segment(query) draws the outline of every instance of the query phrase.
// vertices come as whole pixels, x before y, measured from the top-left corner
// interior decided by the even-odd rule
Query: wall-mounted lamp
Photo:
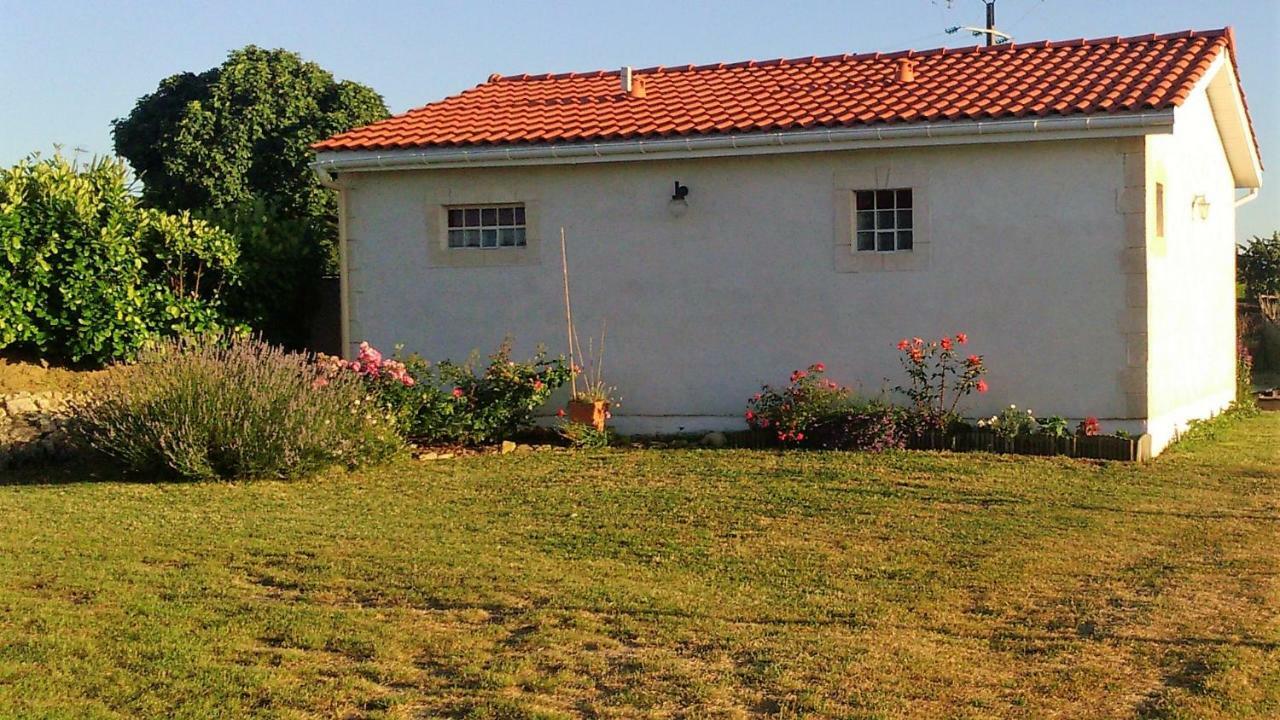
[[[1193,212],[1202,220],[1208,220],[1210,209],[1210,204],[1205,195],[1195,195],[1192,204]]]
[[[679,217],[685,214],[689,208],[689,204],[687,200],[689,193],[689,187],[680,183],[679,181],[674,181],[674,191],[669,202],[669,210],[674,217]]]

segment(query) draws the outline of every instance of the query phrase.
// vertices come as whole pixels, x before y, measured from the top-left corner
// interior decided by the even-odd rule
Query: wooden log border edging
[[[959,433],[926,433],[909,441],[907,448],[921,450],[947,450],[955,452],[982,452],[1042,456],[1064,456],[1077,458],[1136,462],[1151,460],[1151,437],[1147,434],[1135,437],[1123,437],[1108,435],[1057,437],[1042,435],[1025,435],[1009,438],[984,430]]]

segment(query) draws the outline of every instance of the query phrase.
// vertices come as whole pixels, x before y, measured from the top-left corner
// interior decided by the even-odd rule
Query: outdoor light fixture
[[[689,192],[689,187],[681,184],[678,180],[674,182],[674,191],[669,202],[669,210],[674,217],[679,217],[683,216],[689,207],[687,199]]]
[[[1201,194],[1194,197],[1192,204],[1193,211],[1198,215],[1201,220],[1207,220],[1209,215],[1210,208],[1210,204],[1205,195]]]

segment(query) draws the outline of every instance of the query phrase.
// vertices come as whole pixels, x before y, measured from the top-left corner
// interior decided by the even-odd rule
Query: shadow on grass
[[[105,482],[145,484],[168,483],[182,483],[186,481],[163,475],[147,475],[128,472],[107,457],[93,454],[83,454],[72,458],[53,460],[26,461],[0,471],[0,486],[50,486]]]
[[[1081,504],[1077,503],[1066,506],[1073,509],[1089,512],[1105,512],[1136,516],[1166,517],[1195,520],[1247,520],[1269,522],[1280,522],[1280,515],[1274,515],[1222,512],[1206,512],[1200,513],[1180,511],[1143,509]]]
[[[956,639],[984,641],[997,644],[1035,643],[1056,644],[1067,644],[1081,642],[1130,643],[1186,648],[1211,647],[1247,648],[1268,652],[1280,651],[1280,642],[1243,637],[1193,636],[1156,637],[1128,632],[1109,632],[1087,623],[1076,629],[1058,632],[1048,631],[996,629],[989,633],[969,632],[960,629],[940,627],[918,627],[894,623],[893,628],[906,631],[921,630]]]

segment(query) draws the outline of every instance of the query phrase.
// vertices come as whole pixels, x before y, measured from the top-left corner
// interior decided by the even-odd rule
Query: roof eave
[[[1197,90],[1203,89],[1207,96],[1237,188],[1252,189],[1261,187],[1263,169],[1259,152],[1231,52],[1222,52],[1197,84]]]
[[[890,124],[886,125],[792,130],[773,132],[669,137],[620,141],[418,148],[386,150],[319,151],[312,167],[325,173],[536,165],[572,164],[701,157],[713,157],[897,147],[946,145],[1132,136],[1171,132],[1174,120],[1173,109],[1140,112],[1005,119]]]

